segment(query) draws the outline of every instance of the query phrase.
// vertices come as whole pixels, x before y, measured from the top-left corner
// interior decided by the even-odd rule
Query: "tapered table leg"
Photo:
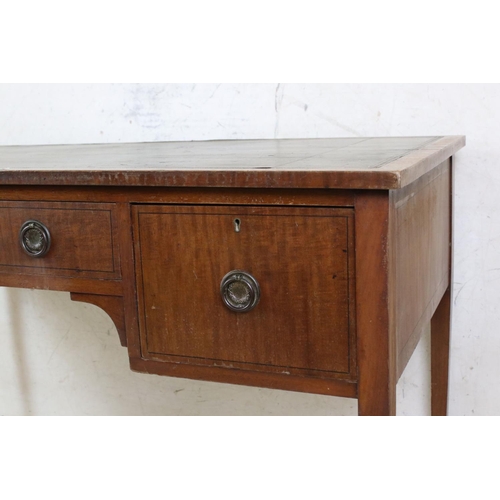
[[[443,297],[431,321],[431,408],[433,416],[447,416],[448,391],[449,361],[450,335],[450,326],[451,304],[450,289],[448,288]]]
[[[356,294],[357,330],[358,390],[358,414],[362,416],[391,416],[396,414],[396,390],[395,345],[393,331],[390,318],[390,297],[388,268],[389,198],[383,191],[358,195],[356,206]]]

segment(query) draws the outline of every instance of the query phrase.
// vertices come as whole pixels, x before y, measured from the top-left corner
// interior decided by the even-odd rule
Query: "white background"
[[[500,287],[500,210],[498,202],[500,183],[500,84],[302,84],[280,83],[256,84],[126,84],[0,84],[0,141],[2,145],[268,138],[439,135],[467,135],[467,147],[456,156],[454,301],[449,412],[453,415],[500,415],[500,364],[499,311]],[[67,293],[0,289],[0,414],[76,415],[258,414],[355,415],[356,401],[336,398],[136,374],[129,371],[126,349],[121,348],[111,320],[97,307],[71,302]],[[429,413],[428,335],[424,337],[398,386],[398,414],[415,415]]]

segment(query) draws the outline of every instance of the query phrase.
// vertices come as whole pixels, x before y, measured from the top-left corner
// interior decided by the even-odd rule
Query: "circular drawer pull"
[[[31,220],[24,223],[21,228],[19,235],[20,243],[24,251],[31,257],[41,257],[47,254],[50,248],[51,243],[51,239],[49,231],[45,225],[35,220]]]
[[[223,301],[230,310],[236,312],[247,312],[252,310],[258,303],[260,299],[260,288],[258,282],[253,276],[246,272],[238,270],[234,270],[225,275],[220,286],[220,290]]]

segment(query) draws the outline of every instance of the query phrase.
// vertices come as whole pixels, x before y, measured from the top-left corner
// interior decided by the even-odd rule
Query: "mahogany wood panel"
[[[71,293],[71,300],[79,302],[89,303],[98,307],[105,311],[109,315],[117,329],[121,344],[124,348],[127,346],[125,322],[124,311],[123,298],[116,296],[97,295],[85,294]]]
[[[121,257],[123,278],[123,295],[127,342],[128,352],[130,357],[140,357],[140,341],[138,319],[138,312],[137,289],[135,275],[134,250],[132,235],[132,227],[131,208],[129,203],[117,203],[117,210],[118,220],[121,229],[119,233],[119,238],[120,248],[122,253]]]
[[[449,362],[450,338],[451,300],[450,289],[448,289],[444,295],[440,303],[431,320],[431,407],[433,416],[447,416],[448,392]]]
[[[0,273],[19,274],[41,274],[49,276],[114,279],[120,278],[120,268],[119,253],[115,247],[114,236],[116,225],[113,221],[114,204],[108,204],[27,202],[15,202],[1,201],[0,209]],[[40,258],[33,258],[24,252],[19,242],[19,232],[23,223],[29,220],[36,220],[42,223],[49,229],[52,242],[48,254]]]
[[[123,287],[121,281],[92,279],[69,277],[61,277],[45,275],[23,274],[12,272],[12,274],[0,273],[0,286],[21,288],[60,291],[79,293],[87,293],[101,295],[108,295],[119,296],[123,295]]]
[[[406,188],[391,192],[391,223],[394,224],[392,245],[394,250],[392,254],[394,270],[394,307],[397,348],[398,377],[401,375],[421,336],[424,327],[430,320],[450,282],[450,176],[450,161],[448,160]]]
[[[256,188],[326,188],[349,189],[398,189],[412,182],[464,146],[465,140],[463,136],[441,137],[317,139],[188,142],[55,146],[8,146],[0,148],[0,184],[154,186]]]
[[[394,324],[391,320],[390,311],[393,299],[391,285],[393,278],[390,267],[389,229],[389,197],[387,192],[363,192],[358,193],[355,207],[356,219],[355,227],[356,249],[356,301],[357,323],[358,373],[358,413],[365,416],[396,415],[396,361]]]
[[[353,256],[352,239],[352,211],[340,209],[303,209],[262,207],[170,207],[140,206],[135,208],[136,253],[138,273],[140,314],[143,334],[142,357],[198,364],[241,366],[246,363],[256,370],[271,370],[288,373],[303,369],[309,372],[336,372],[346,378],[354,373],[355,359],[349,354],[353,333],[350,329],[350,311],[352,307],[349,284],[350,268],[349,258]],[[220,297],[219,285],[224,274],[236,269],[247,271],[259,281],[262,297],[256,308],[249,313],[235,313],[226,308]],[[234,219],[241,220],[241,232],[235,232]]]
[[[196,366],[178,363],[170,363],[147,360],[139,358],[130,358],[130,365],[131,369],[138,372],[192,379],[259,387],[342,397],[353,398],[357,397],[357,387],[354,381],[330,379],[324,379],[316,377],[309,377],[268,373],[239,369],[221,367],[201,366]]]
[[[53,201],[108,202],[170,204],[237,205],[274,205],[348,207],[354,207],[354,196],[352,191],[328,189],[253,189],[195,188],[173,188],[81,186],[77,187],[67,186],[48,187],[44,186],[0,186],[0,199],[16,201],[38,200]]]

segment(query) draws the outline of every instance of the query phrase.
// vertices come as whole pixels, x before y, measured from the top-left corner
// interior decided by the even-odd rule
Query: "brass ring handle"
[[[19,234],[19,239],[21,246],[27,255],[37,258],[42,257],[48,253],[51,243],[51,237],[48,228],[40,222],[35,220],[29,220],[24,223],[21,228]]]
[[[220,289],[221,296],[224,303],[232,312],[248,312],[255,308],[260,299],[260,286],[256,279],[250,274],[244,271],[238,270],[234,270],[225,275],[221,282]]]

